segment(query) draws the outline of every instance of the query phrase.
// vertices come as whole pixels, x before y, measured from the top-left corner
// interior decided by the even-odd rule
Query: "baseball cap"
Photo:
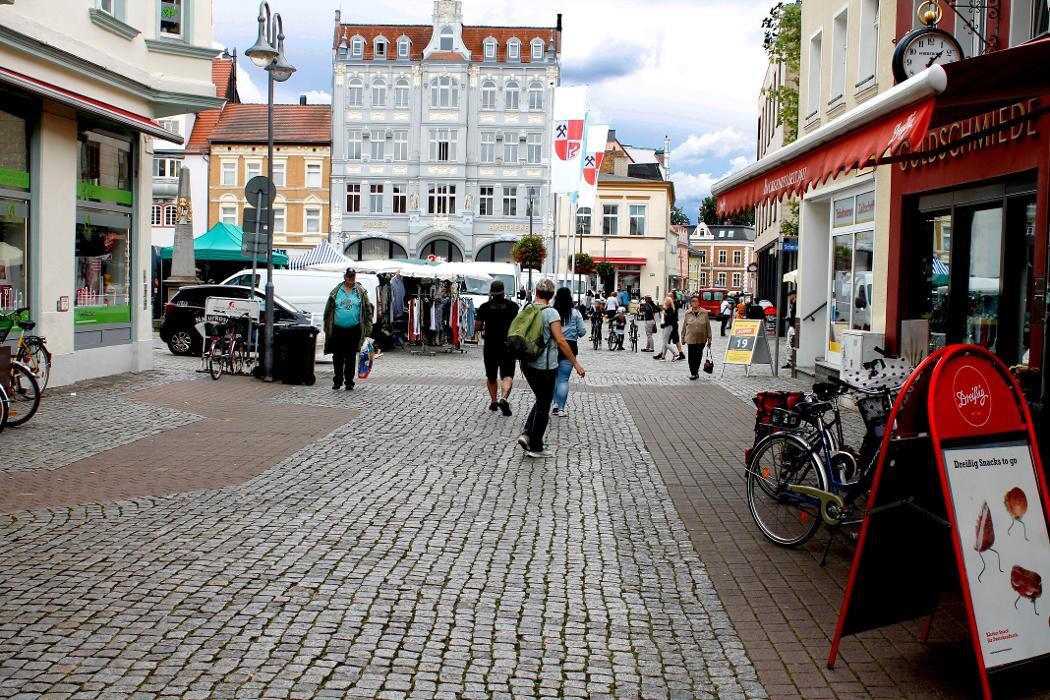
[[[355,268],[351,267],[347,267],[345,271],[344,276],[356,276],[357,272]]]

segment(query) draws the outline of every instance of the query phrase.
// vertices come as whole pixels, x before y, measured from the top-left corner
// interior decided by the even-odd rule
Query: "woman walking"
[[[701,307],[701,301],[699,295],[694,295],[691,299],[691,307],[685,313],[682,329],[682,337],[688,349],[688,358],[691,380],[697,380],[705,349],[711,347],[712,335],[709,313]]]
[[[661,344],[661,348],[659,354],[653,356],[653,360],[664,360],[668,347],[673,345],[673,338],[677,334],[678,318],[678,314],[672,297],[669,296],[664,299],[662,318],[660,326],[661,332],[660,336]],[[681,359],[681,354],[676,354],[672,349],[672,362]]]
[[[575,356],[579,354],[578,341],[586,336],[586,329],[582,315],[573,305],[571,289],[562,286],[556,293],[553,305],[554,309],[559,313],[564,337]],[[558,372],[554,397],[554,407],[551,416],[564,417],[568,416],[566,409],[571,375],[574,368],[573,362],[563,353],[559,352]]]

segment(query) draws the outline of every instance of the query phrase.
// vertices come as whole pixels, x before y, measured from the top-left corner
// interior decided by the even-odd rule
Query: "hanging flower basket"
[[[516,243],[512,250],[512,258],[524,269],[528,269],[541,270],[544,262],[547,256],[547,250],[541,238],[536,236],[525,236]]]

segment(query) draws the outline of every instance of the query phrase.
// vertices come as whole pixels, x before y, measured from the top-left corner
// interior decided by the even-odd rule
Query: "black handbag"
[[[711,351],[709,347],[707,349],[707,355],[703,367],[703,371],[708,374],[713,374],[714,368],[714,363],[711,355]]]

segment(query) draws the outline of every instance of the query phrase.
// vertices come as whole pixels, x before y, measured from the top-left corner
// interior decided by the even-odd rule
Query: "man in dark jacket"
[[[480,306],[476,315],[476,320],[484,332],[484,341],[483,354],[488,390],[491,401],[489,410],[494,412],[500,410],[504,416],[512,416],[512,411],[509,404],[509,397],[512,390],[515,371],[515,360],[508,350],[506,343],[509,329],[519,310],[518,305],[505,298],[505,284],[497,279],[492,282],[490,288],[491,299]],[[502,381],[502,397],[497,394],[497,380]]]
[[[333,390],[339,390],[345,382],[346,390],[352,391],[355,385],[356,361],[365,339],[372,333],[374,311],[367,290],[356,281],[356,270],[349,268],[345,271],[343,283],[332,290],[327,301],[324,314],[325,343],[324,352],[333,354],[334,374]]]
[[[660,312],[651,295],[646,294],[640,307],[640,311],[645,328],[646,338],[646,345],[643,351],[648,353],[655,352],[653,340],[657,327],[657,318]]]

